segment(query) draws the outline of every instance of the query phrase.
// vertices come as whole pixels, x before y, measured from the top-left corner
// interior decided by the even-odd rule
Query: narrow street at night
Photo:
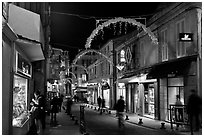
[[[48,115],[47,120],[47,127],[44,133],[44,135],[84,135],[82,134],[91,135],[188,135],[191,133],[188,131],[182,131],[171,130],[170,125],[170,123],[167,123],[166,129],[160,129],[160,123],[158,122],[152,126],[151,123],[154,123],[154,120],[148,119],[148,122],[144,121],[146,122],[146,126],[142,125],[139,125],[135,122],[134,123],[132,119],[125,122],[125,128],[119,128],[118,125],[118,119],[115,115],[115,113],[111,114],[105,113],[100,114],[100,111],[96,110],[95,107],[91,108],[89,107],[85,107],[85,112],[86,132],[84,133],[80,132],[80,106],[84,106],[87,104],[81,103],[74,103],[72,107],[72,116],[74,116],[74,120],[70,115],[67,115],[63,109],[62,112],[61,112],[57,114],[57,118],[58,124],[57,126],[50,126],[50,120]],[[200,135],[202,133],[197,132],[193,133],[196,135]],[[135,116],[135,120],[136,120],[137,116]]]
[[[202,87],[203,83],[202,76],[202,55],[203,51],[202,44],[202,2],[181,2],[145,1],[141,2],[135,1],[112,1],[89,1],[77,2],[68,1],[60,2],[56,1],[36,2],[2,2],[2,85],[1,109],[2,113],[2,135],[202,135]]]
[[[165,132],[159,129],[157,130],[136,125],[137,124],[132,124],[128,122],[125,122],[125,127],[123,128],[119,128],[118,125],[118,121],[117,117],[112,116],[104,113],[101,115],[99,111],[93,110],[95,109],[86,108],[85,111],[85,120],[87,124],[87,133],[91,134],[92,135],[161,135],[170,134],[167,132]]]

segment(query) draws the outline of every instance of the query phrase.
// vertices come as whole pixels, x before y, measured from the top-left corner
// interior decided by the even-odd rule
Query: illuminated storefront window
[[[28,83],[28,79],[26,79],[22,77],[15,75],[14,76],[14,80],[13,97],[13,126],[17,127],[21,127],[25,123],[28,118],[27,113],[27,95]]]

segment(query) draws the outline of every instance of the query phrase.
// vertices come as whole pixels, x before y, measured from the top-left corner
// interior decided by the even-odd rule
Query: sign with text
[[[193,41],[193,34],[191,33],[179,33],[179,41],[189,42]]]

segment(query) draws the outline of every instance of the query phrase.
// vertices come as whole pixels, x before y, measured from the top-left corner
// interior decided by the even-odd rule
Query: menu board
[[[14,80],[13,97],[13,126],[18,127],[22,127],[24,123],[25,123],[28,118],[27,107],[27,92],[28,84],[28,80],[22,77],[15,75],[14,76]]]

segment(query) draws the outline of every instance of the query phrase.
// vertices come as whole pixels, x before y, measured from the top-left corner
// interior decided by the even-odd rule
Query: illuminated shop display
[[[18,52],[16,52],[16,68],[14,77],[13,90],[13,120],[12,125],[15,127],[21,127],[26,123],[29,118],[28,109],[27,98],[28,100],[28,91],[29,79],[31,76],[31,64]]]
[[[28,120],[27,105],[27,100],[28,80],[19,76],[15,75],[14,76],[14,80],[13,97],[13,126],[18,127],[22,127],[27,120]]]

